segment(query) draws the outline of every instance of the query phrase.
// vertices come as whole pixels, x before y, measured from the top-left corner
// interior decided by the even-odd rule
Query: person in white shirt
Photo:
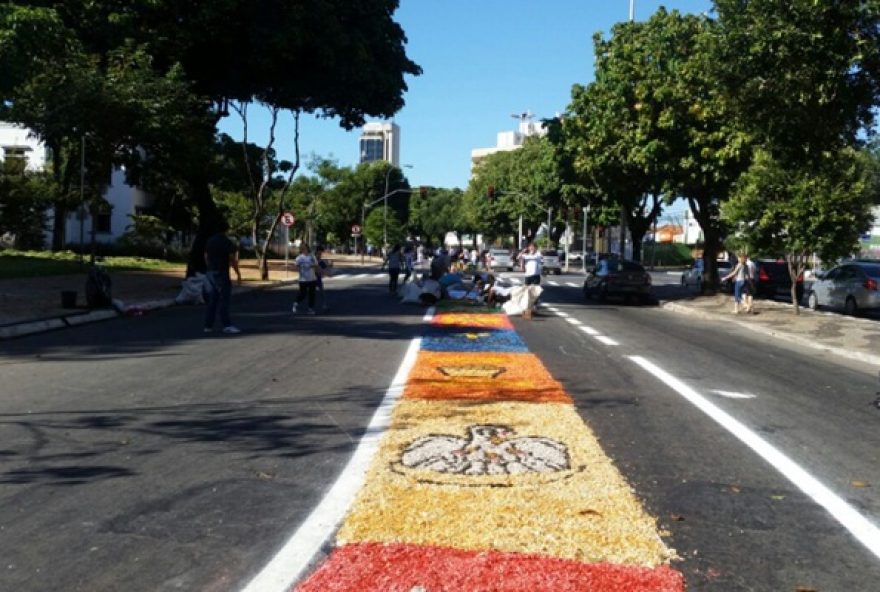
[[[537,249],[534,243],[529,243],[525,250],[520,253],[519,260],[523,262],[524,266],[525,276],[524,281],[525,285],[540,285],[543,260],[541,253],[537,251]]]
[[[292,313],[305,312],[314,316],[315,296],[315,292],[317,284],[318,263],[316,259],[311,253],[308,245],[302,244],[300,251],[300,255],[295,259],[295,263],[299,271],[299,290],[297,299],[292,309]],[[308,307],[306,311],[301,311],[301,306],[308,297]]]

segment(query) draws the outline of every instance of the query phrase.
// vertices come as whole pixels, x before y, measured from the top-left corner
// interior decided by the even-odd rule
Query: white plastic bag
[[[176,304],[202,304],[205,302],[204,293],[206,278],[204,274],[198,273],[193,277],[187,278],[182,283],[182,287],[181,291],[175,299]]]

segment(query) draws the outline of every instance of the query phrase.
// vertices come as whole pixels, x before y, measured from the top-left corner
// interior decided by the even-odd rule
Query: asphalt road
[[[246,331],[240,337],[201,333],[201,308],[180,308],[6,342],[0,356],[0,590],[236,590],[255,573],[308,514],[341,471],[385,391],[412,337],[421,333],[422,308],[400,306],[378,279],[332,280],[328,315],[291,317],[292,289],[255,292],[234,300],[233,320]],[[875,524],[880,523],[879,411],[871,405],[880,386],[873,371],[739,330],[650,307],[583,303],[578,275],[547,277],[545,299],[572,320],[547,312],[515,324],[531,348],[574,397],[579,410],[683,559],[679,564],[692,590],[870,591],[880,579],[880,562],[825,510],[767,462],[632,359],[636,355],[675,376],[769,442]],[[588,335],[580,327],[588,326],[607,340]]]
[[[292,289],[253,292],[233,301],[233,319],[244,331],[242,335],[202,334],[201,307],[171,309],[140,317],[121,319],[3,343],[0,361],[0,590],[41,591],[58,589],[87,591],[236,590],[258,571],[322,497],[354,449],[410,342],[421,330],[422,308],[402,308],[375,278],[333,282],[328,294],[332,308],[328,315],[291,317]]]
[[[669,533],[668,540],[684,560],[677,566],[684,572],[691,590],[819,590],[823,591],[876,590],[880,575],[880,560],[855,539],[840,523],[771,465],[675,391],[633,361],[634,355],[648,360],[691,387],[790,458],[876,525],[880,522],[880,431],[880,412],[872,404],[880,385],[876,371],[859,365],[832,361],[813,351],[775,343],[753,333],[668,312],[656,307],[628,306],[619,301],[603,305],[584,301],[579,290],[566,285],[568,277],[552,278],[560,286],[548,286],[542,299],[569,318],[545,311],[531,322],[516,320],[516,328],[575,399],[578,408],[651,513]],[[611,346],[583,332],[582,324],[617,343]]]

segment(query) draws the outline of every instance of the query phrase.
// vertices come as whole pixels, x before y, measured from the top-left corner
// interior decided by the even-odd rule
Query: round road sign
[[[281,222],[286,226],[292,226],[295,222],[295,216],[290,212],[284,212],[281,217]]]
[[[361,227],[358,225],[353,225],[351,228],[352,233],[355,234],[360,234],[361,232]]]

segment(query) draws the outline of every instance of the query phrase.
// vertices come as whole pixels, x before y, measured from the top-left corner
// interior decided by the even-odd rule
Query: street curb
[[[880,366],[880,356],[873,355],[820,344],[808,340],[802,337],[757,325],[732,319],[727,320],[740,327],[785,341],[814,349],[849,359]],[[707,320],[719,320],[719,315],[696,310],[673,302],[661,302],[660,305],[663,309],[698,317]]]
[[[0,339],[9,339],[48,331],[63,328],[68,326],[62,318],[54,318],[44,320],[27,322],[1,327],[0,328]]]
[[[74,315],[62,317],[63,322],[68,326],[74,326],[105,320],[112,318],[116,318],[119,314],[114,310],[103,309],[105,310],[97,310],[84,314]]]

